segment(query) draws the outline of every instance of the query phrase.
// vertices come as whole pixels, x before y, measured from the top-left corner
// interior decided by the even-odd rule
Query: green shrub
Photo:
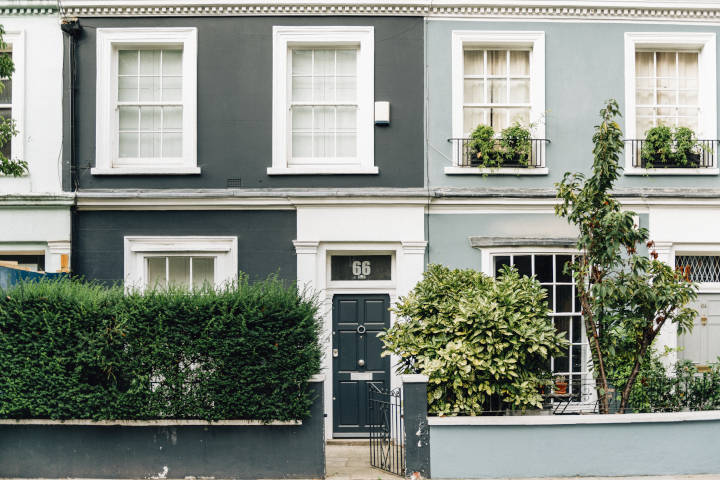
[[[498,138],[495,137],[495,132],[492,126],[481,124],[471,133],[469,144],[471,163],[482,167],[493,168],[501,167],[505,164],[528,166],[530,161],[532,146],[531,131],[517,122],[502,130]]]
[[[292,287],[288,288],[275,278],[251,285],[244,277],[238,284],[221,291],[209,289],[191,293],[177,290],[125,294],[120,286],[110,288],[68,279],[21,284],[3,293],[0,307],[0,418],[105,419],[139,419],[170,418],[288,420],[307,417],[312,400],[307,384],[309,377],[319,371],[320,355],[316,304]]]
[[[697,166],[697,158],[706,149],[697,139],[693,130],[686,127],[678,127],[674,129],[664,125],[659,125],[648,130],[641,151],[641,157],[646,167],[661,166],[667,165],[685,167]]]
[[[488,409],[488,401],[498,400],[512,408],[540,407],[543,399],[540,390],[550,382],[549,359],[552,354],[560,354],[565,341],[556,331],[549,316],[545,291],[535,279],[519,276],[516,270],[507,267],[496,280],[473,270],[454,270],[438,265],[430,265],[423,278],[410,293],[394,306],[394,312],[402,319],[380,336],[386,348],[384,355],[392,353],[400,357],[399,373],[422,373],[428,375],[428,408],[431,413],[440,415],[479,414]]]

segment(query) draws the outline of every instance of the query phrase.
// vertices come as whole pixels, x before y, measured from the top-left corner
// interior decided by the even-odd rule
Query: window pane
[[[677,95],[675,90],[658,90],[657,95],[657,103],[660,105],[677,105]]]
[[[126,50],[120,50],[118,53],[118,71],[119,75],[137,75],[138,71],[138,51]]]
[[[292,77],[292,101],[297,102],[308,102],[312,101],[312,77]]]
[[[656,57],[657,67],[656,65],[657,73],[657,77],[676,77],[676,52],[657,52]]]
[[[162,55],[162,71],[164,76],[169,75],[182,75],[182,50],[163,50]]]
[[[336,110],[336,120],[337,124],[336,126],[338,130],[355,130],[356,126],[357,118],[357,110],[353,107],[338,107]]]
[[[654,89],[642,89],[638,88],[636,91],[636,103],[639,105],[650,105],[655,103],[654,98]]]
[[[313,118],[312,111],[312,107],[294,107],[292,110],[292,127],[294,131],[301,130],[310,130],[312,127]]]
[[[563,335],[563,337],[569,341],[570,339],[570,317],[555,317],[554,321],[557,332]]]
[[[139,107],[119,107],[119,126],[120,130],[138,130],[139,111]]]
[[[161,54],[161,50],[139,50],[140,66],[140,75],[160,75]]]
[[[510,81],[510,103],[529,103],[530,83],[530,79],[514,79]]]
[[[140,129],[144,131],[159,131],[160,129],[161,107],[140,107]]]
[[[464,79],[464,103],[485,103],[484,84],[485,84],[484,80],[472,79]]]
[[[147,287],[152,288],[164,288],[167,286],[166,279],[166,257],[147,257]]]
[[[129,132],[119,132],[119,158],[138,158],[138,134]]]
[[[335,102],[335,77],[314,77],[313,86],[313,101],[318,102]]]
[[[0,94],[0,104],[8,105],[12,105],[12,96],[13,88],[12,79],[5,79],[1,80],[3,87],[2,91]]]
[[[535,255],[535,274],[539,282],[544,283],[553,283],[553,255]]]
[[[163,77],[162,82],[162,97],[163,101],[180,101],[182,98],[182,77]]]
[[[301,74],[310,75],[312,72],[312,50],[292,49],[292,74]]]
[[[337,51],[336,55],[337,69],[337,75],[349,75],[356,76],[357,50],[353,49],[342,49]]]
[[[138,100],[138,77],[120,77],[118,80],[118,101],[124,102],[125,101],[134,102]]]
[[[356,102],[356,77],[336,77],[336,93],[338,102]]]
[[[507,80],[501,79],[490,79],[489,82],[489,90],[488,92],[490,96],[489,103],[507,103]]]
[[[678,52],[678,70],[680,78],[693,78],[693,79],[698,77],[698,52]]]
[[[578,316],[572,318],[572,343],[579,343],[583,341],[582,334],[582,317]]]
[[[509,118],[509,113],[508,109],[502,108],[493,108],[489,110],[489,122],[491,126],[493,126],[496,132],[500,131],[510,125]]]
[[[497,51],[489,50],[487,53],[487,59],[488,75],[507,75],[507,51],[503,50],[501,51]]]
[[[532,256],[528,255],[515,255],[513,259],[514,264],[518,271],[521,276],[532,276],[531,262]]]
[[[348,157],[354,157],[357,155],[356,148],[356,134],[344,134],[342,133],[337,135],[337,156],[345,158]]]
[[[464,75],[482,75],[484,72],[484,50],[465,50],[464,55]]]
[[[571,255],[556,255],[556,282],[572,282],[572,278],[571,275],[564,273],[564,268],[567,263],[571,261]]]
[[[163,127],[165,130],[172,129],[182,129],[183,107],[163,107]]]
[[[160,77],[139,77],[139,101],[161,101]]]
[[[572,285],[557,285],[556,288],[556,312],[572,312],[573,304]]]
[[[494,256],[496,274],[498,274],[502,271],[502,267],[508,265],[510,265],[510,257],[508,256],[496,256],[495,258]]]
[[[312,134],[308,133],[292,133],[292,157],[302,157],[307,158],[312,157]]]
[[[529,108],[516,108],[508,110],[509,118],[509,124],[513,123],[518,122],[525,125],[529,124],[529,112],[530,112]]]
[[[154,158],[160,156],[160,133],[140,133],[140,158]]]
[[[317,76],[322,75],[335,75],[335,50],[323,50],[317,49],[314,53],[313,75]]]
[[[636,52],[636,66],[635,64],[636,72],[636,76],[654,76],[654,52]]]
[[[162,154],[164,158],[173,158],[182,157],[182,133],[164,133],[162,136]]]
[[[529,75],[529,51],[510,51],[510,75]]]
[[[190,257],[184,257],[172,256],[168,258],[168,263],[169,273],[168,277],[170,286],[185,288],[189,288],[190,284]]]
[[[215,260],[214,257],[192,257],[192,283],[194,288],[198,288],[207,285],[211,286],[214,285],[214,264]]]
[[[698,105],[698,90],[687,90],[685,91],[679,91],[679,105]]]
[[[488,109],[484,108],[470,107],[465,107],[463,110],[463,116],[464,134],[468,135],[480,124],[488,124],[487,113],[488,115]]]
[[[321,133],[319,134],[315,134],[313,138],[314,156],[322,158],[325,157],[335,157],[334,140],[334,135]]]
[[[331,107],[317,107],[314,109],[313,128],[314,130],[320,132],[327,132],[334,131],[335,121],[335,109]]]

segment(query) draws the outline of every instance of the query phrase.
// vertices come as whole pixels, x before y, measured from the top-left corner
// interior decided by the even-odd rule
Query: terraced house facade
[[[366,436],[366,383],[399,384],[375,334],[396,320],[387,307],[413,287],[429,262],[480,270],[492,276],[502,264],[511,264],[547,285],[555,323],[572,340],[566,356],[552,360],[555,372],[579,381],[587,372],[587,348],[571,279],[562,273],[562,264],[574,254],[575,231],[553,213],[555,185],[567,171],[590,172],[592,133],[600,107],[608,97],[619,100],[626,141],[624,174],[616,193],[650,231],[662,259],[679,267],[702,286],[694,334],[680,337],[668,328],[661,342],[682,349],[676,354],[704,365],[720,354],[720,184],[718,164],[717,35],[720,30],[720,8],[709,2],[623,1],[546,2],[538,0],[479,2],[295,2],[64,0],[52,14],[57,42],[64,42],[63,120],[44,118],[62,129],[63,198],[72,198],[72,271],[87,278],[141,288],[172,284],[193,285],[233,281],[241,271],[253,278],[274,274],[318,291],[324,320],[327,436]],[[691,128],[697,141],[682,162],[643,157],[647,131],[659,125]],[[523,150],[512,151],[502,131],[519,124]],[[490,150],[481,152],[468,138],[482,124]],[[25,108],[29,119],[40,110]]]

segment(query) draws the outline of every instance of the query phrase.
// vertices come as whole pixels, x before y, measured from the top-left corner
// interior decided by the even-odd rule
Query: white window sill
[[[327,166],[295,166],[293,167],[270,167],[266,170],[268,175],[325,175],[348,174],[378,174],[379,170],[378,167],[361,167],[343,166],[339,167]]]
[[[91,175],[196,175],[201,173],[200,167],[165,166],[167,167],[128,167],[98,168],[91,168]]]
[[[453,166],[444,168],[444,173],[448,175],[548,175],[549,171],[547,167],[523,168],[504,168],[500,167],[494,168],[468,167],[463,167]]]
[[[630,176],[647,176],[670,175],[716,175],[720,174],[720,169],[716,168],[638,168],[627,168],[624,170],[624,174]]]

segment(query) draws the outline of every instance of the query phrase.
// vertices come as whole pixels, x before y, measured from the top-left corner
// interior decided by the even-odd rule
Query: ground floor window
[[[581,312],[581,307],[571,275],[564,273],[564,265],[573,260],[573,255],[545,253],[540,254],[520,253],[518,254],[501,254],[494,256],[494,270],[496,274],[506,265],[515,266],[521,275],[535,276],[547,292],[547,299],[553,322],[558,331],[564,333],[569,342],[565,355],[553,357],[551,361],[551,369],[556,378],[564,378],[568,384],[569,394],[579,394],[584,391],[582,387],[587,374],[588,360],[587,342]]]
[[[37,272],[41,272],[45,270],[45,254],[13,254],[9,253],[7,254],[0,254],[0,266],[3,266]]]
[[[125,237],[125,278],[127,287],[140,289],[176,287],[188,289],[194,289],[209,285],[214,286],[221,286],[237,279],[238,272],[237,237]]]

